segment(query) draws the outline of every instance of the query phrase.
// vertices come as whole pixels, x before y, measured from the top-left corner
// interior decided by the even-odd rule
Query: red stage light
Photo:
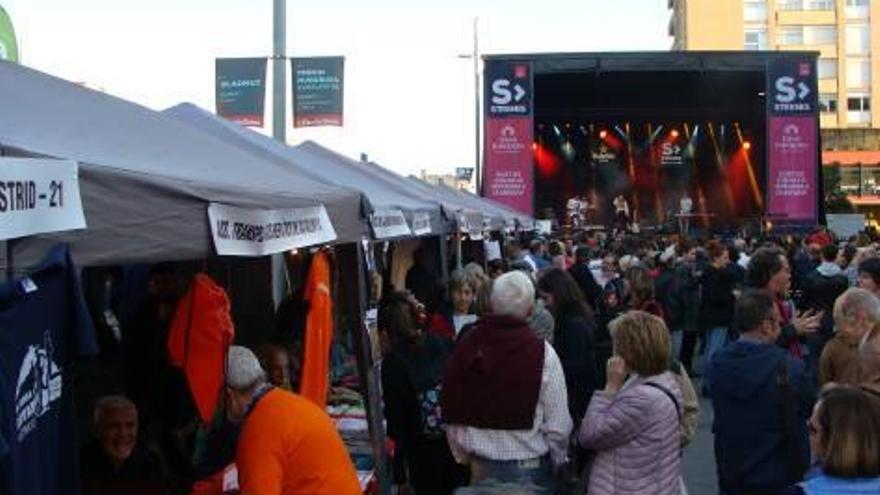
[[[532,146],[532,150],[535,151],[537,151],[538,147],[538,144],[535,142],[533,142]]]
[[[680,135],[678,130],[674,129],[670,132],[670,134],[673,139],[677,139],[679,136]]]
[[[606,139],[607,135],[608,134],[606,130],[601,130],[599,133],[600,140],[601,139]]]
[[[742,145],[743,150],[747,151],[751,149],[751,145],[750,141],[744,141]]]

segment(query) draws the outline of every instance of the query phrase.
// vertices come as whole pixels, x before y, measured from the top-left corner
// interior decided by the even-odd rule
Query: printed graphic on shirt
[[[18,443],[22,443],[30,433],[36,429],[39,419],[50,411],[52,404],[61,397],[62,389],[62,379],[61,370],[53,360],[54,349],[49,331],[45,331],[43,346],[30,345],[20,367],[15,396],[16,420],[16,431]]]

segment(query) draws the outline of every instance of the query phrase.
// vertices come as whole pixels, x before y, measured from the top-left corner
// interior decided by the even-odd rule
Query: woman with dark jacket
[[[566,379],[569,410],[576,426],[583,418],[593,392],[598,388],[598,372],[594,350],[594,341],[595,325],[592,315],[576,282],[566,271],[559,269],[550,269],[538,280],[538,292],[545,301],[555,320],[553,345],[560,359]]]
[[[388,296],[381,305],[378,316],[378,325],[386,350],[381,369],[384,404],[389,436],[396,442],[398,467],[408,466],[409,480],[406,476],[407,469],[396,469],[395,480],[397,484],[411,486],[417,495],[445,495],[467,483],[467,474],[462,466],[456,463],[449,449],[441,420],[439,397],[446,363],[453,350],[453,342],[445,337],[423,332],[418,328],[417,303],[408,294],[397,292]]]

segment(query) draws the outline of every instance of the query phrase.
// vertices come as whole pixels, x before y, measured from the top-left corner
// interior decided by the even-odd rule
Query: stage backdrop
[[[532,67],[530,62],[501,61],[487,61],[484,70],[484,93],[485,107],[483,192],[484,196],[529,215],[533,215],[533,90]]]
[[[768,67],[767,114],[767,177],[766,181],[767,213],[777,224],[795,226],[813,226],[818,218],[818,94],[815,57],[803,57],[781,56],[770,61]]]

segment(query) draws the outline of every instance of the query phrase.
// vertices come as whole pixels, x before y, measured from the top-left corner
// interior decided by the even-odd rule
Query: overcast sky
[[[345,127],[288,131],[289,141],[312,139],[354,157],[364,151],[374,160],[401,173],[415,173],[422,169],[439,172],[473,164],[474,140],[473,65],[457,56],[472,51],[472,18],[478,17],[482,53],[509,53],[624,50],[665,50],[669,49],[667,0],[529,0],[339,0],[307,1],[289,0],[288,5],[288,54],[295,56],[342,55],[346,56]],[[18,35],[23,64],[160,110],[186,100],[214,111],[214,59],[218,57],[269,56],[272,50],[272,0],[0,0],[11,16]]]

